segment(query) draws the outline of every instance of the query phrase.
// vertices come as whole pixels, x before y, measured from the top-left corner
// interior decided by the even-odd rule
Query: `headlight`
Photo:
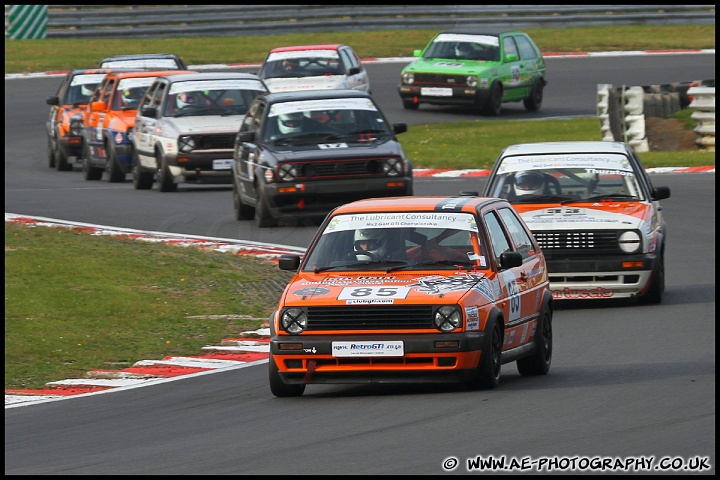
[[[413,84],[414,82],[414,73],[408,72],[407,73],[403,73],[401,77],[402,83],[407,84]]]
[[[299,308],[289,308],[283,312],[281,319],[281,326],[283,330],[290,334],[295,335],[302,333],[307,327],[307,316],[304,310]]]
[[[188,153],[192,151],[195,147],[195,143],[193,138],[189,136],[181,136],[178,140],[178,150],[183,153]]]
[[[282,164],[278,169],[278,175],[280,179],[287,182],[292,181],[296,178],[298,173],[296,165],[290,164]]]
[[[444,306],[437,309],[434,315],[433,321],[436,328],[445,333],[451,332],[460,327],[462,323],[462,317],[459,310],[456,306]]]
[[[640,235],[637,231],[633,230],[634,231],[626,231],[620,234],[618,241],[620,249],[625,253],[631,254],[632,253],[637,253],[642,248],[642,244]]]
[[[467,85],[470,87],[477,87],[478,83],[478,78],[475,76],[468,76],[466,80]]]
[[[75,116],[70,119],[70,134],[74,136],[81,136],[83,131],[83,122],[81,116]]]
[[[382,165],[383,172],[389,176],[397,176],[402,173],[403,169],[402,161],[400,159],[396,159],[392,158],[394,159],[389,159],[384,161]]]

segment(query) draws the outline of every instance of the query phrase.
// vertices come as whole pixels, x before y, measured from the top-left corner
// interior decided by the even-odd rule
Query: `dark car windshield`
[[[632,201],[645,200],[646,196],[631,166],[625,156],[609,155],[605,158],[585,159],[582,154],[555,156],[550,155],[545,158],[529,160],[510,157],[504,161],[504,165],[494,177],[490,179],[490,184],[487,192],[488,196],[504,198],[514,203],[565,203],[586,201],[590,202],[603,200]]]
[[[173,83],[168,93],[164,108],[164,116],[176,117],[210,115],[244,115],[247,111],[248,106],[257,95],[265,91],[260,81],[256,80],[226,79],[228,80],[186,81]]]
[[[495,61],[499,60],[499,44],[497,36],[483,35],[455,34],[439,34],[423,53],[423,58],[429,59],[436,58],[463,60],[472,60]]]
[[[384,213],[336,215],[320,233],[318,241],[309,251],[303,269],[309,271],[383,270],[387,272],[418,269],[489,269],[487,249],[478,232],[477,223],[470,213],[414,212],[389,212]]]
[[[347,98],[343,99],[331,99],[302,102],[290,102],[273,105],[269,113],[263,137],[265,143],[280,145],[301,142],[331,143],[336,142],[371,142],[385,139],[393,134],[382,115],[371,100],[364,98]]]
[[[316,50],[318,51],[298,52],[280,52],[271,54],[265,62],[259,73],[260,78],[264,79],[269,78],[291,78],[321,76],[344,75],[345,71],[342,63],[339,59],[338,52],[334,50]]]

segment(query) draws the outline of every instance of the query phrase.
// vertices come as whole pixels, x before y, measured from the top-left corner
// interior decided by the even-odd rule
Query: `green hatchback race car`
[[[547,84],[545,63],[539,48],[526,33],[518,31],[503,31],[494,33],[450,30],[439,33],[430,42],[424,50],[414,50],[414,56],[419,57],[401,71],[401,82],[398,88],[405,109],[417,109],[420,104],[453,105],[477,108],[481,113],[491,116],[499,116],[502,103],[522,101],[527,111],[537,111],[542,104],[544,88]]]

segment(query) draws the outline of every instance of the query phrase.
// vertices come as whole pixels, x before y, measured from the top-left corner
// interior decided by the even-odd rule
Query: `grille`
[[[234,148],[235,134],[219,134],[215,135],[198,135],[193,137],[196,146],[194,150],[232,149]]]
[[[308,326],[307,331],[320,330],[379,330],[402,329],[423,329],[434,328],[432,322],[433,306],[354,306],[320,307],[308,307]]]
[[[301,164],[297,164],[299,174],[297,178],[330,177],[336,177],[385,175],[382,168],[382,163],[383,159],[371,159],[369,160],[327,161],[310,162]]]
[[[618,240],[619,236],[619,232],[614,230],[604,230],[600,231],[578,231],[556,232],[532,232],[542,250],[551,250],[557,252],[587,251],[588,249],[598,253],[620,253]]]
[[[448,75],[424,73],[416,73],[414,76],[414,81],[413,85],[418,86],[455,86],[462,87],[466,86],[467,75]]]

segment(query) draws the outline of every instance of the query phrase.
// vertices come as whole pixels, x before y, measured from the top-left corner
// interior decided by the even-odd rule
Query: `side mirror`
[[[295,254],[283,254],[279,257],[279,261],[278,265],[281,270],[297,271],[299,267],[300,263],[300,256]]]
[[[518,252],[511,251],[509,252],[503,252],[500,256],[500,268],[503,270],[510,268],[521,266],[523,262],[522,254]]]
[[[55,106],[59,105],[59,97],[57,96],[51,96],[46,98],[46,104],[53,106]]]
[[[236,144],[243,143],[251,143],[255,141],[255,132],[253,131],[242,131],[244,132],[239,132],[236,137]]]
[[[505,57],[505,61],[508,62],[514,62],[518,60],[517,55],[518,54],[507,54]]]
[[[395,134],[400,134],[408,131],[408,127],[406,123],[396,123],[394,124],[393,125],[393,130]]]
[[[655,200],[660,200],[665,199],[670,197],[670,188],[666,186],[660,186],[662,187],[657,187],[653,188],[652,193],[652,199]]]
[[[416,57],[420,57],[422,53],[422,50],[414,50],[413,52],[413,56]]]
[[[157,118],[157,108],[153,106],[149,106],[147,107],[142,107],[140,110],[140,115],[143,116],[148,117]]]
[[[103,111],[107,109],[107,105],[106,102],[102,101],[95,101],[97,102],[92,102],[90,106],[91,110],[96,111]]]

